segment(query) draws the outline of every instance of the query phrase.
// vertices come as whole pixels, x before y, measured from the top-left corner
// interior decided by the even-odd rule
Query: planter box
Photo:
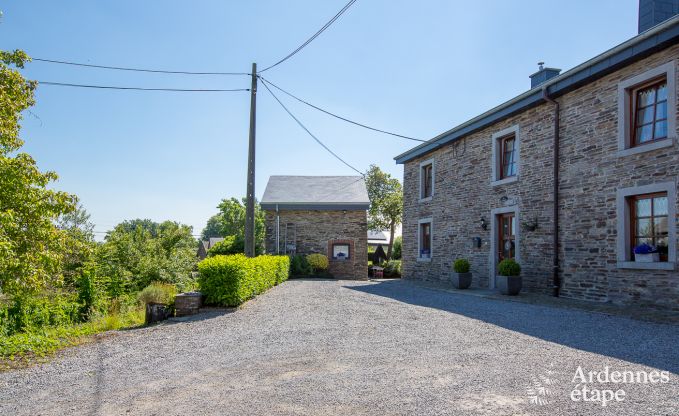
[[[472,282],[472,272],[461,273],[453,272],[451,274],[451,281],[453,285],[456,289],[465,289],[469,288]]]
[[[521,290],[522,286],[522,278],[519,276],[496,276],[497,287],[502,294],[511,296],[518,295]]]
[[[189,292],[178,294],[175,298],[175,306],[176,316],[180,317],[183,316],[192,315],[198,313],[201,306],[203,297],[200,292]]]
[[[164,304],[154,303],[147,303],[145,311],[145,324],[148,325],[153,323],[162,321],[168,319],[171,315],[173,309]]]
[[[646,254],[635,254],[634,257],[636,262],[645,263],[655,262],[659,262],[659,253],[650,253]]]

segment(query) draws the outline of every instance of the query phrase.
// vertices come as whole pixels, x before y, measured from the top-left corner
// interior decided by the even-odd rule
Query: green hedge
[[[219,255],[205,259],[198,264],[198,268],[200,275],[198,280],[201,292],[205,295],[205,300],[207,304],[226,306],[236,306],[280,283],[288,279],[290,261],[287,256],[271,256],[267,255],[249,258],[241,254],[227,256]]]

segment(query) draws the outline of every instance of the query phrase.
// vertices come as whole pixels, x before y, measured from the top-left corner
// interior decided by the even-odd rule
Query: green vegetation
[[[393,246],[392,259],[397,260],[401,260],[402,256],[402,236],[397,236],[394,240]]]
[[[154,282],[142,290],[136,297],[141,305],[151,303],[163,304],[171,306],[174,304],[174,301],[177,294],[177,289],[175,285],[157,282]]]
[[[388,259],[392,259],[395,228],[401,223],[403,211],[403,194],[401,184],[397,178],[392,178],[390,174],[383,172],[380,168],[375,165],[371,165],[366,173],[365,177],[366,185],[370,202],[370,207],[368,213],[368,228],[372,230],[382,230],[386,229],[390,231],[389,243],[386,254]]]
[[[290,261],[290,276],[297,277],[301,277],[311,275],[313,272],[313,270],[307,259],[306,255],[298,255],[293,255]]]
[[[239,246],[239,251],[224,253],[214,253],[214,255],[221,254],[235,254],[244,252],[245,219],[246,217],[246,197],[240,201],[236,198],[229,199],[223,199],[218,206],[220,212],[209,219],[205,228],[201,234],[201,239],[206,240],[212,237],[235,237],[234,243],[236,246],[230,245],[234,251]],[[260,254],[264,253],[265,222],[264,213],[261,209],[260,205],[255,200],[255,245],[256,253]]]
[[[521,269],[519,264],[515,260],[511,259],[505,259],[500,262],[498,266],[498,274],[502,276],[519,276]]]
[[[463,258],[461,258],[454,261],[453,268],[456,273],[468,273],[470,269],[470,264],[468,260]]]
[[[401,260],[388,260],[384,265],[384,277],[401,277]]]
[[[305,257],[307,261],[312,270],[312,274],[323,274],[327,273],[329,266],[329,261],[327,256],[317,253],[313,253],[315,254],[310,254]]]
[[[199,282],[200,290],[205,296],[206,303],[223,306],[237,306],[272,287],[288,279],[290,267],[290,259],[286,256],[261,256],[253,258],[249,258],[241,254],[227,256],[217,256],[208,258],[197,264],[200,273]]]

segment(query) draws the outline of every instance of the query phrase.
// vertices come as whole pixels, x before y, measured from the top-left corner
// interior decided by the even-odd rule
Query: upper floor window
[[[516,174],[516,139],[514,134],[501,138],[500,144],[502,155],[500,170],[500,179],[503,179],[515,176]]]
[[[676,97],[675,62],[672,61],[622,81],[618,85],[618,155],[625,156],[650,151],[666,147],[673,146],[676,135]]]
[[[433,197],[434,187],[434,166],[432,160],[428,160],[420,164],[420,199],[427,199]]]
[[[634,103],[635,112],[633,132],[632,146],[642,145],[650,142],[667,138],[667,81],[663,78],[662,80],[635,90],[634,93],[635,98]]]
[[[520,136],[518,124],[498,132],[492,135],[492,168],[491,185],[495,186],[511,182],[516,181],[519,173],[520,163]]]

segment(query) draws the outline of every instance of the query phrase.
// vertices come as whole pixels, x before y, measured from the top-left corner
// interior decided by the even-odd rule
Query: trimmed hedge
[[[225,256],[221,255],[207,258],[198,264],[198,268],[200,275],[198,280],[201,292],[205,297],[205,303],[223,306],[237,306],[272,287],[288,279],[290,264],[288,256],[272,256],[266,255],[250,258],[242,254]]]

